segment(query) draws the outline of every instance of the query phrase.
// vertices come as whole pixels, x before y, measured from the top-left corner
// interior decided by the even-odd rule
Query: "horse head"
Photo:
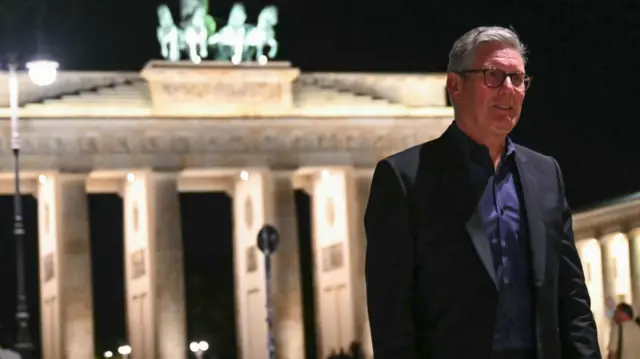
[[[191,18],[191,24],[197,26],[202,27],[206,26],[205,25],[206,10],[204,6],[197,6]]]
[[[247,16],[245,8],[242,3],[235,3],[232,8],[230,12],[228,21],[228,25],[232,27],[242,26],[246,22]]]
[[[161,26],[170,26],[174,25],[174,23],[172,15],[169,8],[167,4],[162,4],[157,7],[157,13],[160,27]]]
[[[262,10],[258,16],[257,27],[262,28],[269,28],[275,26],[278,22],[278,10],[276,6],[272,5],[268,5]]]

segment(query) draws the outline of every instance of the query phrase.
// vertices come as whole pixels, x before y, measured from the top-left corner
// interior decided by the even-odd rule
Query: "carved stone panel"
[[[327,225],[330,227],[333,227],[335,222],[335,205],[334,201],[332,197],[328,197],[326,200],[325,208]]]
[[[134,202],[132,206],[132,226],[134,233],[137,233],[138,232],[139,224],[139,213],[138,204]]]
[[[322,272],[328,272],[342,268],[344,264],[343,243],[336,243],[322,248]]]
[[[43,279],[44,283],[47,283],[54,278],[55,278],[55,266],[53,253],[50,253],[44,256],[42,266],[43,264]]]
[[[131,264],[131,275],[132,279],[137,279],[144,276],[146,272],[145,250],[141,249],[132,253],[130,256]]]
[[[256,271],[257,269],[257,249],[255,246],[251,246],[247,248],[246,249],[246,269],[247,273],[251,273]]]
[[[250,196],[247,196],[245,200],[244,207],[244,216],[245,224],[247,229],[251,229],[253,225],[254,220],[253,215],[253,203]]]
[[[141,74],[148,84],[154,113],[164,115],[199,116],[212,113],[234,116],[239,112],[267,113],[275,108],[282,110],[289,109],[293,104],[292,84],[301,72],[287,63],[264,66],[255,66],[251,65],[231,67],[226,63],[207,61],[197,64],[179,64],[163,61],[152,61],[146,65]]]
[[[49,204],[45,202],[44,206],[43,215],[43,219],[44,233],[47,237],[51,234],[51,230],[50,225],[51,225]]]

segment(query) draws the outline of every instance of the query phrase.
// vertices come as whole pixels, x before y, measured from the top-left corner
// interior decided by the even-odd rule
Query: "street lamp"
[[[19,92],[16,62],[11,61],[8,65],[9,72],[8,76],[12,150],[14,158],[14,235],[16,243],[17,289],[17,308],[16,319],[18,328],[15,348],[23,359],[32,359],[33,344],[29,332],[29,312],[25,284],[24,245],[24,237],[25,231],[23,223],[21,194],[20,189],[20,168],[19,164],[20,154],[20,142],[18,121],[19,111],[18,96]],[[55,81],[58,65],[55,61],[34,61],[27,64],[30,78],[36,85],[43,86],[49,85]]]
[[[131,354],[132,350],[132,348],[128,345],[123,345],[118,348],[118,353],[125,359],[127,359],[130,354]]]
[[[59,65],[56,61],[46,60],[38,60],[27,63],[26,66],[30,78],[33,83],[39,86],[47,86],[52,84],[56,80],[57,74],[57,70]]]
[[[104,352],[104,358],[112,358],[113,356],[113,352],[109,351],[105,351],[107,352]]]
[[[193,352],[197,359],[202,359],[204,354],[209,348],[209,344],[205,341],[201,341],[199,342],[191,342],[189,346],[189,347],[192,353]]]

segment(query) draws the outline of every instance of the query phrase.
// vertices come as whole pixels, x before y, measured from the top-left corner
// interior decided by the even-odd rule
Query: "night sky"
[[[455,39],[470,28],[481,25],[513,26],[530,50],[527,70],[534,79],[526,98],[522,119],[513,134],[515,141],[556,158],[563,169],[570,206],[577,209],[640,190],[640,120],[635,109],[640,98],[640,13],[634,0],[579,2],[572,0],[525,2],[404,0],[400,1],[360,0],[277,0],[273,2],[244,1],[251,22],[265,5],[274,4],[280,7],[280,23],[277,27],[281,58],[306,71],[444,72],[450,47]],[[16,50],[25,60],[34,54],[37,48],[54,56],[65,70],[117,70],[138,71],[149,59],[160,58],[155,31],[157,22],[155,8],[161,2],[148,0],[49,0],[46,4],[46,16],[39,27],[36,14],[44,9],[42,0],[0,0],[0,56]],[[181,195],[187,268],[187,299],[191,318],[208,309],[203,303],[215,303],[219,310],[210,312],[217,329],[198,322],[189,324],[190,339],[207,333],[228,332],[219,346],[233,356],[233,321],[219,312],[232,312],[231,243],[230,200],[221,194]],[[90,196],[91,225],[94,260],[94,279],[102,282],[95,292],[98,350],[114,348],[124,336],[124,317],[105,312],[109,309],[123,313],[123,282],[112,278],[122,278],[122,214],[120,198],[113,196]],[[0,292],[0,324],[12,335],[14,304],[14,245],[11,238],[12,201],[8,197],[0,199],[0,268],[4,287]],[[30,300],[33,314],[32,330],[37,336],[37,236],[35,199],[25,197]],[[308,199],[298,196],[302,242],[308,241]],[[210,6],[212,16],[225,20],[233,1],[214,0]],[[167,2],[177,16],[178,0]]]

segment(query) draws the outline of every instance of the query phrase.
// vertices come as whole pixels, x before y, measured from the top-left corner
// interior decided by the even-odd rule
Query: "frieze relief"
[[[104,125],[99,122],[76,120],[59,124],[63,131],[53,131],[58,125],[44,120],[31,122],[29,131],[24,131],[21,143],[25,169],[86,168],[120,168],[146,166],[165,168],[209,166],[268,165],[278,168],[293,168],[301,165],[336,164],[350,163],[359,166],[371,166],[381,157],[439,136],[448,124],[445,120],[422,121],[418,120],[405,121],[392,125],[377,126],[366,120],[361,124],[343,124],[340,120],[329,124],[325,121],[311,122],[307,125],[296,123],[289,126],[272,119],[256,119],[254,123],[243,126],[222,124],[214,121],[190,121],[180,120],[151,120],[105,121]],[[10,150],[9,131],[0,124],[0,151],[7,154]],[[11,169],[11,157],[7,155],[5,160],[0,160],[0,171]]]
[[[408,147],[433,138],[429,133],[419,134],[414,131],[372,132],[336,130],[336,132],[295,131],[246,131],[235,133],[228,132],[215,134],[206,132],[186,134],[164,133],[146,136],[133,133],[109,134],[101,136],[67,136],[63,134],[37,135],[29,134],[21,139],[22,153],[27,154],[65,155],[70,154],[139,154],[172,153],[177,154],[219,152],[244,152],[315,151],[323,152],[332,151],[357,151]],[[2,138],[0,145],[2,151],[9,151],[9,142]]]
[[[162,83],[160,87],[160,93],[163,98],[170,98],[172,102],[179,101],[193,102],[195,100],[210,99],[214,99],[218,101],[250,103],[256,103],[270,101],[280,101],[282,94],[282,85],[278,83],[270,83],[254,82],[250,83],[228,82],[216,82],[212,83]]]

